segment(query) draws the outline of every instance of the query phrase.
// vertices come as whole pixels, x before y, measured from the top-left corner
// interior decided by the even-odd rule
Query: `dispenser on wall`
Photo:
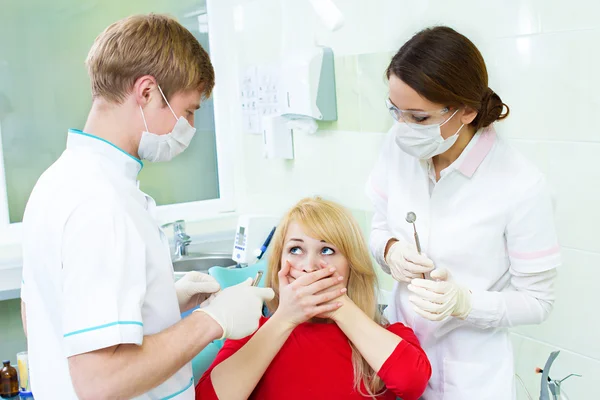
[[[285,58],[281,65],[280,81],[282,106],[282,115],[291,118],[311,118],[315,120],[332,121],[337,120],[337,109],[335,80],[334,59],[332,49],[324,47],[315,47],[317,48],[296,51]]]
[[[293,136],[295,131],[301,131],[311,134],[315,133],[318,127],[316,121],[332,121],[337,120],[337,110],[334,59],[332,49],[324,47],[316,47],[310,49],[298,50],[285,57],[280,64],[278,86],[278,114],[263,116],[262,121],[263,136],[265,145],[265,157],[270,158],[294,159]]]

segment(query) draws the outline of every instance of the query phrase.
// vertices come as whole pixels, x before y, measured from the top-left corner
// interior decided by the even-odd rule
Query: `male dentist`
[[[168,161],[185,150],[194,136],[194,114],[202,99],[209,96],[214,85],[214,73],[209,57],[192,34],[176,21],[166,16],[150,14],[129,17],[111,25],[97,38],[88,55],[87,63],[93,97],[91,110],[83,130],[69,129],[65,153],[39,178],[28,202],[23,222],[23,315],[27,333],[32,390],[37,400],[55,399],[194,399],[191,359],[213,340],[221,338],[243,338],[256,330],[264,301],[273,297],[272,290],[253,287],[247,282],[221,291],[217,282],[209,276],[195,272],[188,274],[175,284],[167,239],[153,218],[156,205],[152,198],[139,190],[137,180],[144,159],[154,162]],[[181,321],[180,313],[202,303],[203,307]]]

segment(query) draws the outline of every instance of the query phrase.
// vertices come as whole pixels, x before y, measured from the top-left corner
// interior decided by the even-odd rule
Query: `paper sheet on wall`
[[[262,134],[262,117],[269,115],[279,114],[281,108],[279,105],[279,72],[277,66],[273,65],[266,65],[262,66],[254,65],[245,69],[241,77],[241,94],[240,94],[244,132],[254,134]]]

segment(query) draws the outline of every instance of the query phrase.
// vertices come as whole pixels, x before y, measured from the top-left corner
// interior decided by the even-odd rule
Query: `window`
[[[64,0],[50,1],[36,0],[33,7],[31,2],[14,1],[4,2],[0,17],[0,223],[3,233],[10,231],[21,221],[27,200],[38,178],[61,154],[65,147],[68,128],[83,128],[91,102],[89,82],[84,62],[95,37],[112,22],[129,15],[149,12],[166,13],[175,17],[194,34],[206,50],[210,53],[205,0],[157,0],[150,3],[144,0],[114,1],[100,2],[96,1]],[[230,158],[222,145],[227,139],[216,135],[213,98],[202,104],[195,117],[197,132],[188,150],[169,163],[146,163],[139,176],[141,189],[153,197],[159,206],[159,218],[165,222],[177,218],[194,219],[202,215],[232,209]]]

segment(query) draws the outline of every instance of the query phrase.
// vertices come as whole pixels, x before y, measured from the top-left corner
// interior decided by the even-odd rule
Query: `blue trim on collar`
[[[91,134],[86,133],[78,129],[72,129],[72,128],[67,131],[70,133],[77,134],[95,139],[96,139],[108,144],[121,152],[126,155],[140,164],[141,168],[143,168],[143,162],[139,159],[133,156],[119,147],[105,139],[102,138]]]

